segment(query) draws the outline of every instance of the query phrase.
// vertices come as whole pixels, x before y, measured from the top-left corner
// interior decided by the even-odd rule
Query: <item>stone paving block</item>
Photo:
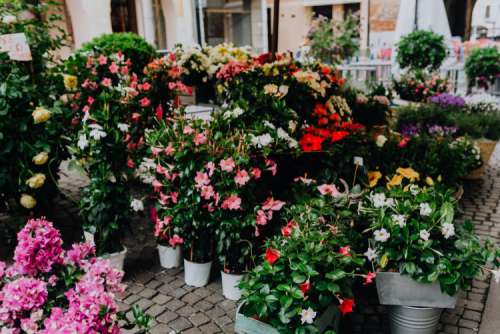
[[[172,299],[172,297],[160,293],[156,295],[152,300],[155,304],[162,305],[166,303],[170,300]]]
[[[165,309],[164,307],[159,305],[153,304],[145,313],[153,317],[154,318],[161,314]]]
[[[167,324],[179,317],[179,316],[177,313],[170,311],[167,310],[156,318],[158,322]]]
[[[200,327],[200,330],[204,333],[209,334],[216,333],[220,333],[221,331],[219,327],[214,323],[210,322]]]
[[[138,293],[139,296],[150,299],[151,298],[155,296],[158,292],[155,290],[150,288],[146,288],[144,289]]]
[[[175,331],[170,327],[165,324],[159,324],[149,330],[150,334],[171,334],[169,333],[175,334]]]
[[[181,332],[187,329],[192,327],[192,325],[190,321],[183,317],[180,317],[175,320],[169,323],[169,326],[173,328],[175,330],[179,332]]]
[[[198,327],[210,321],[210,318],[203,313],[200,312],[192,314],[188,319],[194,326]]]
[[[197,310],[192,307],[193,306],[187,305],[183,307],[176,312],[182,316],[187,317],[197,312]]]
[[[180,300],[174,299],[165,304],[166,308],[167,308],[172,311],[176,311],[183,307],[186,304]]]
[[[153,303],[151,300],[150,300],[146,298],[142,298],[137,302],[135,303],[140,309],[145,310],[154,304]]]

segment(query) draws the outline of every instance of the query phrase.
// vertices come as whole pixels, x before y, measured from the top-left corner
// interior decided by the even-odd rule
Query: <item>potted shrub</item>
[[[365,254],[377,271],[377,289],[381,305],[390,305],[392,333],[406,333],[418,324],[421,333],[434,333],[443,308],[451,308],[455,306],[457,291],[471,288],[472,279],[487,268],[488,264],[498,266],[500,262],[500,252],[491,241],[486,241],[483,247],[473,231],[471,222],[457,223],[455,219],[455,201],[452,190],[434,187],[422,188],[411,182],[410,177],[407,185],[388,186],[389,189],[378,188],[366,195],[359,211],[369,220],[369,228],[365,231],[373,235],[369,242],[369,247]],[[404,178],[411,176],[405,171],[401,171]],[[402,317],[406,318],[404,322],[396,320]]]
[[[357,269],[365,263],[350,247],[353,241],[349,224],[352,216],[347,214],[351,201],[348,194],[341,194],[334,185],[325,184],[317,187],[323,196],[310,199],[290,208],[288,212],[291,219],[282,227],[280,235],[266,242],[265,252],[261,257],[262,262],[245,277],[240,285],[243,290],[242,302],[237,310],[235,331],[239,333],[280,333],[284,332],[303,333],[321,333],[329,328],[337,331],[341,314],[351,313],[355,304],[352,298],[352,284],[355,277],[363,277],[366,284],[373,280],[373,273],[365,275]]]
[[[489,85],[494,83],[497,79],[500,73],[500,51],[494,46],[491,47],[479,48],[474,49],[467,58],[465,62],[465,71],[467,75],[469,84],[468,87],[469,91],[475,85],[488,90]]]
[[[117,294],[124,293],[125,285],[121,283],[124,273],[113,268],[109,261],[95,258],[95,249],[91,243],[75,244],[65,252],[62,247],[62,241],[59,231],[49,222],[43,219],[30,219],[24,228],[20,231],[12,265],[7,268],[4,262],[0,262],[0,307],[2,311],[0,326],[4,332],[28,332],[46,334],[63,333],[120,332],[120,327],[131,328],[135,326],[124,313],[118,311],[118,305],[115,300]],[[135,321],[139,330],[146,330],[150,324],[150,317],[143,314],[138,308],[134,308]]]

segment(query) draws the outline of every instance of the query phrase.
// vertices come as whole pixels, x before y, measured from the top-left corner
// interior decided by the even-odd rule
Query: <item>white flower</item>
[[[89,112],[85,112],[83,118],[82,117],[82,122],[85,124],[89,118],[90,117],[90,113]]]
[[[375,241],[384,242],[385,242],[390,238],[390,234],[386,229],[382,228],[379,230],[375,230],[373,234],[374,236]]]
[[[406,225],[406,219],[404,215],[399,215],[394,214],[393,216],[392,214],[392,220],[398,225],[402,228]]]
[[[90,131],[89,136],[94,139],[97,140],[99,140],[106,137],[107,135],[105,131],[97,129],[94,129]]]
[[[273,139],[269,133],[264,134],[259,136],[252,136],[251,141],[253,145],[260,148],[263,147],[268,146],[273,140]]]
[[[271,129],[275,129],[276,127],[270,122],[266,120],[264,120],[263,123],[265,126]]]
[[[374,207],[377,208],[381,208],[385,206],[386,202],[386,197],[384,193],[377,193],[370,196]]]
[[[370,261],[373,261],[377,256],[377,251],[369,247],[365,253],[364,252],[365,257]]]
[[[419,193],[420,189],[418,185],[413,184],[409,186],[410,193],[414,196],[415,196]]]
[[[387,198],[385,202],[385,205],[389,207],[393,207],[395,204],[395,200],[392,198]]]
[[[419,207],[420,209],[420,215],[423,216],[428,216],[432,213],[432,209],[428,203],[424,202],[425,203],[420,203]]]
[[[500,268],[496,270],[492,270],[493,276],[494,274],[494,278],[496,282],[496,283],[500,283]]]
[[[293,133],[294,133],[297,127],[297,122],[292,120],[291,119],[288,123],[288,128],[292,134]]]
[[[80,135],[77,145],[81,150],[83,150],[87,147],[88,147],[89,142],[87,138],[84,134]]]
[[[129,125],[124,123],[118,123],[117,126],[119,130],[123,132],[127,132],[129,128]]]
[[[301,316],[301,322],[302,324],[306,323],[311,324],[313,323],[317,313],[310,307],[307,309],[303,309],[300,314]]]
[[[280,85],[279,88],[279,95],[282,97],[286,95],[288,93],[289,87],[285,85]]]
[[[421,230],[419,234],[420,238],[425,241],[427,241],[429,239],[430,235],[430,233],[426,230]]]
[[[387,141],[389,139],[383,135],[378,135],[376,138],[376,145],[379,147],[383,147]]]
[[[16,23],[15,22],[17,21],[17,17],[13,15],[6,15],[1,17],[1,21],[6,24]]]
[[[232,110],[226,110],[223,115],[224,117],[224,119],[236,118],[243,114],[244,112],[244,110],[238,107]]]
[[[142,201],[138,199],[133,199],[131,202],[130,206],[135,212],[142,211],[144,210],[144,206]]]
[[[451,223],[444,223],[441,227],[441,231],[445,239],[449,239],[451,237],[455,235],[455,229],[453,224]]]

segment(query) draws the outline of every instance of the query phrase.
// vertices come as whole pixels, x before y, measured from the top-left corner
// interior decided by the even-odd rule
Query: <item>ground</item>
[[[126,281],[128,287],[125,293],[118,297],[120,307],[131,317],[131,305],[137,304],[154,318],[151,334],[180,333],[233,333],[237,303],[226,299],[222,296],[219,274],[214,271],[212,283],[202,289],[185,286],[182,269],[165,270],[159,267],[151,225],[145,217],[135,219],[125,241],[129,251],[126,269]],[[442,314],[439,333],[460,334],[476,333],[483,334],[491,334],[498,333],[498,328],[495,324],[500,313],[499,295],[491,293],[488,298],[491,277],[487,276],[474,280],[472,290],[460,294],[457,306],[454,310],[447,310]],[[460,219],[471,219],[474,223],[476,231],[480,236],[494,239],[498,244],[500,240],[500,153],[500,145],[495,152],[482,180],[466,183],[464,196],[460,203],[463,214]],[[388,333],[386,309],[377,304],[374,287],[361,289],[356,312],[345,318],[343,322],[344,332],[377,334]],[[61,210],[56,214],[57,224],[62,230],[71,230],[73,236],[65,236],[68,242],[81,236],[77,214],[77,208],[71,200],[78,200],[79,190],[86,182],[85,178],[67,170],[64,163],[61,169],[61,187],[68,199],[61,200]],[[134,329],[125,333],[136,333]]]

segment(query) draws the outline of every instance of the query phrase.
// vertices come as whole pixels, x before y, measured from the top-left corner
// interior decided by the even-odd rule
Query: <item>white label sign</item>
[[[24,33],[16,33],[10,34],[0,35],[0,52],[7,52],[10,58],[10,59],[20,61],[31,61],[32,59],[30,48],[27,41],[26,37]]]

